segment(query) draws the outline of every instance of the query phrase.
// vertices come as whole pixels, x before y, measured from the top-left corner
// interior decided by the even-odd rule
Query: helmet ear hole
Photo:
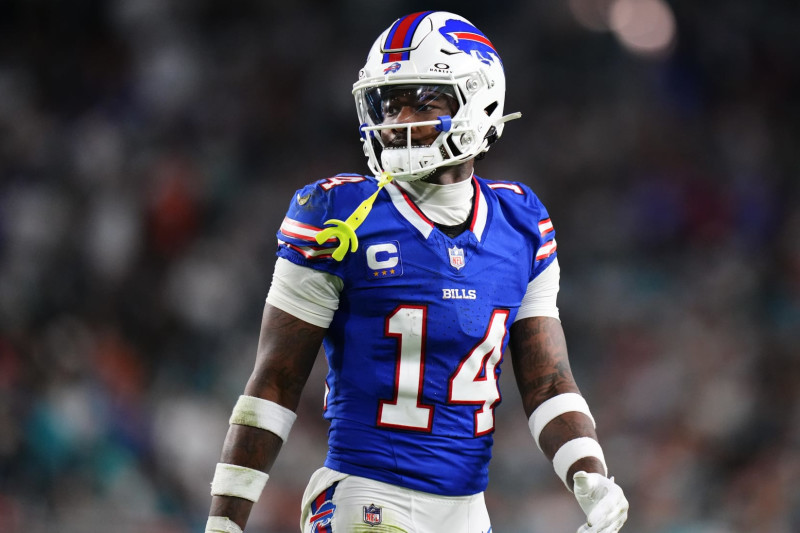
[[[488,147],[498,140],[499,137],[497,133],[495,126],[491,126],[486,135],[485,138],[487,142],[487,148],[482,152],[476,156],[476,160],[483,160],[488,152]]]
[[[494,142],[498,140],[499,137],[495,126],[491,126],[487,133],[485,137],[489,145],[493,144]]]
[[[484,110],[487,115],[487,116],[491,116],[492,114],[497,108],[499,104],[496,100],[484,109]]]
[[[459,157],[462,153],[460,149],[456,145],[452,137],[453,136],[447,136],[446,142],[451,151],[455,157]],[[447,157],[446,153],[442,146],[443,157]]]

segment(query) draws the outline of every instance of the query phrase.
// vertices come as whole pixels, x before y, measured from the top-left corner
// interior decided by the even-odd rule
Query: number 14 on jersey
[[[386,336],[397,338],[398,348],[393,399],[380,401],[377,422],[379,426],[422,431],[430,431],[432,427],[434,407],[422,402],[422,388],[424,383],[427,310],[425,306],[401,305],[386,319]],[[494,428],[494,409],[500,397],[495,369],[502,359],[502,348],[507,329],[508,310],[494,310],[483,338],[461,360],[459,365],[449,380],[448,403],[480,406],[474,413],[474,435],[478,436],[491,432]]]

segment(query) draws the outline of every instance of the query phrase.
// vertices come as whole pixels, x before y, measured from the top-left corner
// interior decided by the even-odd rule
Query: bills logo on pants
[[[311,509],[311,515],[309,519],[311,526],[311,533],[332,533],[331,523],[336,507],[332,502],[333,495],[337,486],[337,482],[323,492],[312,502]]]

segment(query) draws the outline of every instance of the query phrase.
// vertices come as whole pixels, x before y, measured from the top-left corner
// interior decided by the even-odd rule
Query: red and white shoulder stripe
[[[546,259],[554,254],[557,248],[557,244],[554,235],[554,227],[550,218],[542,219],[538,224],[538,231],[543,239],[549,239],[541,245],[537,252],[536,259],[537,261]]]
[[[546,235],[554,231],[554,227],[550,218],[548,218],[543,220],[538,223],[538,228],[540,235],[544,237]]]
[[[557,246],[555,239],[552,239],[541,246],[537,251],[536,260],[541,260],[546,259],[552,255],[556,252]]]
[[[316,240],[316,235],[322,229],[287,217],[285,217],[280,227],[280,232],[286,239],[278,239],[279,246],[284,246],[298,253],[305,258],[310,260],[327,259],[331,257],[335,248],[328,246],[320,246]],[[336,239],[332,237],[323,244],[335,243]],[[295,242],[287,242],[291,240]]]
[[[332,257],[332,254],[335,248],[324,248],[317,246],[298,246],[278,239],[279,246],[285,246],[295,251],[307,259],[326,259]]]
[[[299,240],[306,241],[315,245],[317,244],[316,237],[317,233],[323,229],[286,217],[285,217],[280,227],[280,232],[287,237]],[[336,238],[332,237],[325,242],[335,242]]]

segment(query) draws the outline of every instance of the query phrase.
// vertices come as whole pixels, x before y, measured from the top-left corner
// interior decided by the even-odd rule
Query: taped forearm
[[[264,470],[268,469],[282,444],[287,438],[296,417],[294,412],[274,402],[251,396],[242,395],[238,400],[230,418],[231,427],[223,456],[223,461],[217,464],[211,486],[211,495],[238,498],[252,502],[258,501],[269,476]],[[228,532],[237,533],[241,531],[236,523],[229,519],[227,512],[222,512],[213,509],[206,528],[206,533]],[[244,453],[249,449],[272,449],[261,458]],[[264,446],[251,447],[242,445],[242,440],[266,440]],[[244,431],[244,427],[234,432],[234,426],[242,426],[267,431],[274,437],[262,432]],[[271,446],[265,444],[271,441]]]
[[[596,425],[594,419],[584,398],[576,393],[563,393],[550,398],[536,408],[529,419],[529,427],[538,447],[543,451],[542,440],[542,434],[550,422],[568,413],[581,413],[590,419],[593,429]],[[558,476],[571,491],[571,485],[568,475],[569,470],[577,461],[589,457],[597,459],[603,466],[603,475],[607,475],[607,468],[602,448],[592,435],[576,435],[569,435],[555,452],[553,458],[553,466]]]

